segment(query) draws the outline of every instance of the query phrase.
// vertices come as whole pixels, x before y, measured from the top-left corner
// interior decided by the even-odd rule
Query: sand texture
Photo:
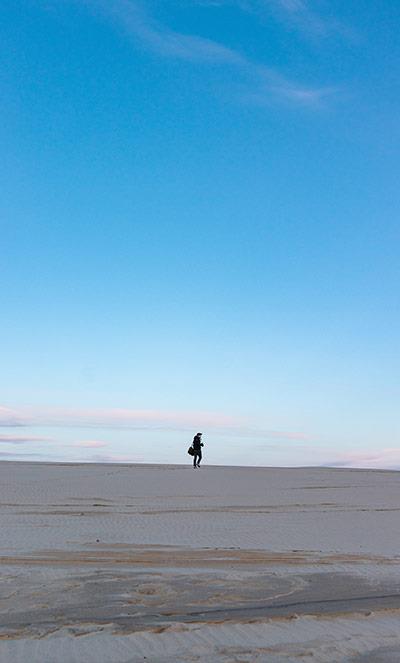
[[[316,468],[294,469],[204,467],[200,470],[175,466],[4,463],[0,464],[0,662],[31,663],[117,663],[195,661],[248,662],[333,662],[384,663],[400,661],[400,472]]]

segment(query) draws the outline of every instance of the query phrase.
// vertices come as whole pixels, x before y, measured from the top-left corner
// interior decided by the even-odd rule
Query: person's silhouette
[[[194,450],[193,461],[193,467],[196,468],[200,468],[200,463],[202,459],[202,447],[204,446],[201,440],[202,438],[202,433],[197,433],[194,437],[193,441],[192,446]]]

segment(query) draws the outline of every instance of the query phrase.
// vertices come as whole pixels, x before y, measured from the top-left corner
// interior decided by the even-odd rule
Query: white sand
[[[400,504],[400,473],[368,470],[294,469],[204,467],[199,471],[179,466],[63,465],[24,463],[0,463],[1,570],[0,595],[0,661],[70,662],[75,661],[117,662],[140,661],[211,661],[400,661]]]

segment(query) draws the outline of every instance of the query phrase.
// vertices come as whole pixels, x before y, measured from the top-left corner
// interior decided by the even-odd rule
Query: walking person
[[[201,440],[202,438],[202,433],[197,433],[194,437],[192,445],[194,451],[193,460],[193,467],[196,468],[200,468],[200,463],[202,459],[202,447],[204,446]]]

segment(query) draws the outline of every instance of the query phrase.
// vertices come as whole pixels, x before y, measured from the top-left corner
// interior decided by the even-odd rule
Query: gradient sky
[[[187,462],[186,449],[195,432],[203,431],[208,463],[279,465],[329,465],[400,468],[399,158],[400,138],[399,39],[400,3],[393,0],[351,2],[340,0],[3,0],[0,10],[1,94],[1,312],[0,459]]]

